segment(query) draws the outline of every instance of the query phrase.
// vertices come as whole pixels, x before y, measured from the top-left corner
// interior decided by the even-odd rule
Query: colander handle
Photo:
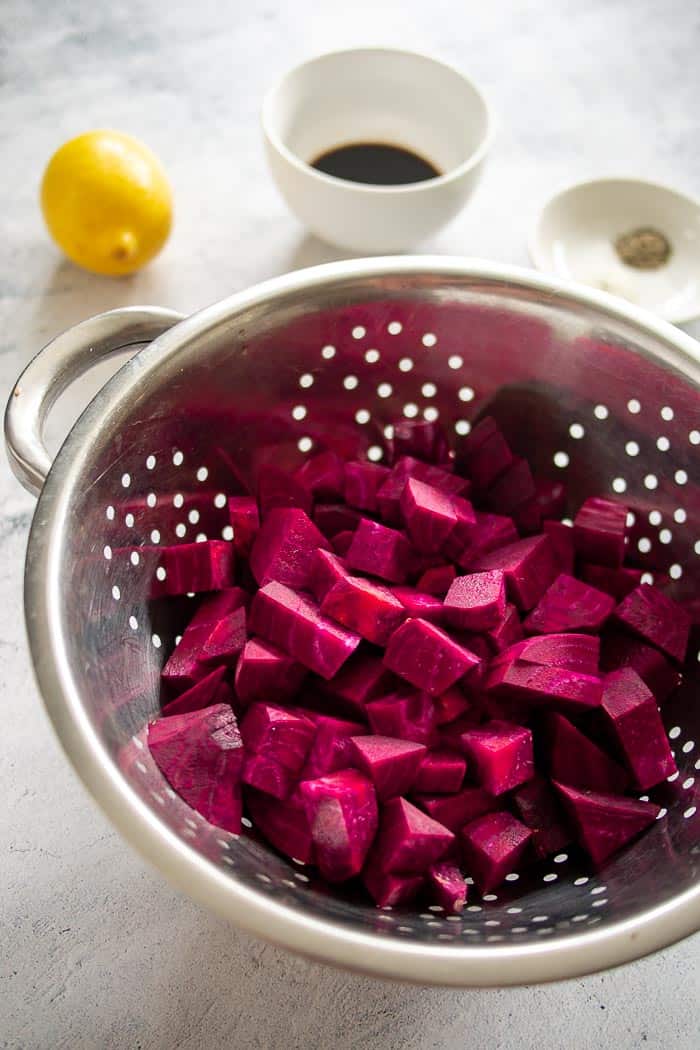
[[[47,415],[58,397],[67,387],[100,360],[114,353],[152,341],[183,319],[183,315],[171,310],[155,307],[134,307],[111,310],[95,316],[67,330],[47,344],[26,367],[11,392],[5,414],[5,437],[8,455],[13,471],[20,482],[33,495],[39,495],[53,462],[44,444],[44,428]]]

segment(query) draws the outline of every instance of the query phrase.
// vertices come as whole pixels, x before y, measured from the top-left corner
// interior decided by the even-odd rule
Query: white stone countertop
[[[304,232],[284,208],[265,170],[258,124],[258,108],[266,86],[288,66],[321,50],[371,43],[421,48],[460,65],[480,83],[497,111],[499,130],[483,181],[468,208],[424,249],[526,263],[526,234],[545,197],[570,181],[599,174],[628,173],[665,180],[692,192],[700,183],[700,9],[690,0],[429,0],[356,0],[352,3],[260,0],[182,2],[178,0],[4,0],[0,12],[0,152],[4,201],[0,214],[0,392],[3,402],[21,368],[48,338],[90,314],[121,305],[148,302],[190,311],[266,277],[339,256]],[[689,1050],[700,1045],[700,937],[620,970],[546,987],[481,991],[421,989],[364,979],[309,963],[239,933],[178,895],[120,840],[80,785],[53,737],[33,680],[22,622],[22,565],[34,501],[15,483],[4,460],[0,464],[0,742],[0,1046],[10,1048],[118,1048],[376,1050],[671,1048]],[[145,139],[163,159],[174,185],[178,220],[168,248],[148,270],[130,280],[90,277],[61,258],[44,233],[37,201],[38,181],[51,151],[71,135],[98,126],[115,126]],[[64,413],[76,413],[96,386],[86,379],[68,398]]]

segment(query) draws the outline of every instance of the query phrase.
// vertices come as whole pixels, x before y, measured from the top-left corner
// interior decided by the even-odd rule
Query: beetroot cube
[[[529,780],[534,774],[533,744],[531,730],[505,721],[493,720],[480,727],[469,730],[461,735],[461,747],[474,767],[479,784],[492,795],[499,795]]]
[[[295,473],[295,479],[303,485],[316,499],[329,500],[342,500],[344,493],[344,463],[334,451],[325,451],[309,458]]]
[[[315,734],[304,765],[300,774],[300,780],[313,779],[347,767],[351,765],[354,752],[351,745],[351,737],[358,737],[367,732],[365,727],[355,722],[328,715],[311,712],[306,712],[308,718],[315,724]]]
[[[350,659],[336,675],[327,683],[326,688],[332,695],[340,698],[349,708],[366,718],[366,706],[372,700],[388,692],[394,679],[384,666],[380,658],[359,653]]]
[[[242,589],[233,587],[220,591],[205,598],[190,621],[180,641],[162,669],[161,676],[168,685],[179,690],[188,689],[196,682],[209,674],[212,662],[227,663],[227,656],[235,656],[245,640],[245,603],[248,597]]]
[[[615,620],[625,628],[658,648],[672,659],[682,663],[685,657],[691,625],[691,619],[685,608],[651,585],[643,583],[623,599],[615,611]]]
[[[462,565],[463,559],[468,559],[478,531],[477,526],[477,515],[471,503],[466,499],[459,496],[452,496],[452,506],[457,518],[456,524],[442,545],[442,551],[445,556]],[[512,536],[509,531],[508,539],[516,539],[517,535],[510,522]],[[495,518],[499,516],[487,516]]]
[[[251,638],[246,644],[237,663],[234,686],[239,701],[246,706],[255,700],[270,698],[279,701],[291,699],[298,691],[306,675],[306,670],[285,653],[272,644],[257,638]]]
[[[421,592],[440,598],[444,597],[456,575],[456,571],[453,565],[441,565],[426,570],[419,579],[416,585],[416,589]]]
[[[376,860],[372,859],[363,872],[363,881],[369,893],[377,907],[381,908],[401,906],[409,903],[416,897],[424,882],[423,875],[404,875],[384,871],[381,866]]]
[[[240,607],[218,622],[213,628],[201,645],[199,659],[202,664],[234,663],[237,656],[241,653],[246,641],[246,612],[245,607]]]
[[[565,574],[561,574],[557,577],[525,620],[524,627],[530,633],[549,634],[570,631],[587,631],[598,632],[612,612],[615,606],[615,600],[608,594]]]
[[[408,478],[400,498],[400,506],[408,534],[415,547],[420,551],[437,552],[457,523],[457,516],[450,496],[414,478]]]
[[[432,740],[435,724],[435,713],[431,697],[426,693],[406,689],[374,700],[367,705],[366,712],[372,731],[376,734],[427,744]]]
[[[321,875],[330,882],[341,882],[361,872],[377,829],[378,815],[375,791],[370,781],[355,770],[347,769],[312,780],[302,781],[299,789],[309,821],[316,860]]]
[[[581,567],[581,579],[613,597],[619,602],[640,584],[643,570],[633,568],[623,567],[615,568],[584,563]]]
[[[336,555],[344,557],[349,549],[353,539],[354,531],[344,530],[334,535],[331,539],[331,544]]]
[[[624,792],[629,782],[627,772],[561,714],[551,712],[546,723],[549,748],[549,768],[552,779],[582,790],[590,790],[615,794]]]
[[[451,847],[455,837],[451,831],[418,809],[404,798],[394,798],[385,804],[382,811],[379,829],[373,853],[384,870],[406,874],[418,874],[427,871],[430,865],[442,858]]]
[[[560,521],[543,521],[543,531],[548,537],[552,545],[555,561],[560,571],[572,575],[574,571],[575,561],[574,538],[572,527]]]
[[[242,803],[240,786],[243,745],[235,716],[229,705],[219,704],[213,706],[160,719],[148,726],[148,745],[153,758],[166,779],[176,793],[210,823],[236,834],[241,832]]]
[[[468,892],[468,887],[464,878],[456,864],[450,861],[443,861],[429,867],[427,875],[427,882],[430,894],[438,905],[442,907],[446,913],[458,915],[462,912],[466,903]]]
[[[430,465],[409,456],[404,456],[397,461],[388,477],[377,493],[377,502],[382,519],[390,524],[398,524],[401,520],[400,498],[409,477],[413,477],[449,495],[460,495],[468,492],[469,484],[465,479],[450,473],[441,467]]]
[[[246,802],[249,813],[254,825],[273,846],[288,857],[306,864],[313,863],[314,854],[310,828],[304,804],[297,790],[287,800],[280,800],[251,788],[246,788]]]
[[[241,779],[245,784],[279,800],[285,800],[290,796],[296,785],[297,776],[278,762],[272,755],[261,753],[251,752],[246,754],[242,769]]]
[[[313,557],[317,548],[328,548],[329,544],[303,510],[294,507],[272,509],[257,534],[250,556],[250,565],[256,580],[261,587],[273,580],[297,588],[308,587],[311,577]]]
[[[531,842],[535,853],[541,858],[557,853],[569,844],[572,837],[562,809],[556,795],[545,778],[538,775],[512,793],[513,801],[519,818],[532,832]]]
[[[554,782],[567,811],[576,827],[579,842],[589,854],[596,865],[600,866],[613,854],[627,844],[653,823],[660,811],[659,806],[627,797],[579,790]]]
[[[378,511],[377,493],[390,474],[389,468],[368,462],[346,462],[344,469],[345,501],[351,507],[371,512]]]
[[[513,463],[513,455],[507,442],[495,420],[489,416],[485,416],[460,443],[457,455],[458,469],[463,470],[479,489],[487,489]]]
[[[465,547],[461,554],[457,554],[452,550],[448,551],[450,555],[461,567],[469,570],[483,558],[490,553],[510,545],[518,540],[518,532],[511,518],[507,516],[476,512],[475,516],[476,522],[470,532],[469,538]]]
[[[451,585],[444,602],[444,614],[446,622],[459,629],[477,632],[485,631],[495,627],[504,620],[506,608],[506,590],[504,573],[499,570],[457,577]]]
[[[485,632],[484,635],[491,649],[496,653],[500,653],[523,638],[522,626],[517,609],[513,604],[507,603],[503,619],[494,627]]]
[[[631,636],[618,632],[606,632],[603,638],[601,665],[604,670],[614,670],[624,667],[629,667],[635,670],[655,696],[657,702],[662,703],[680,684],[680,673],[663,655],[660,651]]]
[[[415,795],[415,802],[437,821],[456,833],[464,826],[483,814],[493,811],[501,803],[481,788],[468,786],[454,795]]]
[[[400,601],[385,587],[360,577],[347,576],[339,578],[327,593],[321,604],[321,612],[354,631],[369,642],[382,646],[386,645],[393,633],[406,617],[406,610]]]
[[[442,464],[449,460],[449,447],[444,428],[439,422],[432,422],[425,420],[414,420],[400,419],[394,424],[393,449],[396,457],[411,456],[430,463]]]
[[[489,509],[495,512],[506,515],[512,515],[525,504],[532,502],[536,494],[536,489],[528,461],[521,457],[515,457],[507,468],[489,488],[485,496],[485,502]],[[535,530],[540,524],[540,515],[538,511],[535,517],[534,524]]]
[[[635,671],[629,667],[605,675],[601,711],[621,751],[639,789],[646,790],[661,782],[676,771],[676,766],[658,710],[655,698]],[[557,776],[557,779],[567,782],[566,778]]]
[[[257,702],[249,707],[241,723],[241,735],[247,752],[252,752],[268,756],[293,773],[299,772],[303,765],[314,735],[314,724],[303,716],[272,704]]]
[[[460,790],[466,773],[466,761],[462,755],[455,751],[443,749],[428,752],[423,756],[412,786],[413,791],[428,794],[451,794]]]
[[[312,567],[309,588],[320,604],[336,582],[350,575],[350,571],[342,558],[327,550],[317,549],[312,557]]]
[[[250,629],[284,650],[297,661],[326,679],[332,678],[361,642],[359,636],[341,627],[321,614],[316,604],[310,599],[277,582],[271,582],[260,589],[256,594],[251,607]]]
[[[312,504],[312,497],[310,491],[299,481],[285,469],[266,463],[259,469],[257,483],[257,497],[261,515],[265,519],[272,510],[280,508],[298,508],[310,515]]]
[[[557,575],[557,567],[551,542],[547,536],[543,534],[521,540],[483,556],[472,566],[473,571],[480,572],[491,570],[502,570],[505,576],[509,599],[520,609],[526,611],[532,608],[538,601]]]
[[[616,567],[620,566],[624,558],[627,514],[627,507],[608,499],[599,497],[591,497],[585,501],[574,519],[574,541],[577,554],[584,560],[598,564]]]
[[[531,663],[526,660],[517,659],[513,662],[491,667],[485,681],[485,689],[497,698],[509,701],[520,701],[530,704],[549,703],[570,713],[582,712],[600,705],[602,694],[602,682],[598,677],[568,670],[563,668],[546,666]]]
[[[256,500],[249,496],[231,496],[227,500],[229,520],[233,530],[233,543],[237,555],[245,558],[249,556],[254,540],[260,526],[259,512]]]
[[[234,562],[234,547],[232,543],[221,540],[210,540],[160,548],[139,548],[145,558],[149,551],[157,552],[158,567],[166,572],[164,579],[154,579],[152,589],[153,596],[167,595],[171,596],[220,590],[231,586],[233,582]]]
[[[410,587],[401,586],[390,588],[393,594],[401,603],[408,617],[421,619],[436,623],[442,620],[444,611],[443,602],[432,595]]]
[[[164,706],[162,712],[164,716],[177,715],[199,710],[212,704],[226,672],[226,666],[219,666],[184,692],[177,698]]]
[[[402,583],[406,579],[410,554],[410,546],[407,539],[402,533],[367,519],[362,519],[356,529],[346,557],[349,567],[395,583]]]
[[[508,812],[500,811],[479,817],[462,829],[461,840],[465,864],[481,894],[489,893],[499,885],[507,875],[515,870],[531,837],[531,830]]]
[[[374,785],[379,800],[384,801],[406,793],[412,785],[426,749],[424,745],[406,740],[375,735],[351,738],[350,741],[353,764],[368,776]]]
[[[314,522],[319,530],[327,537],[332,537],[343,531],[354,531],[361,519],[360,513],[344,504],[318,504],[314,512]]]
[[[436,726],[442,726],[453,721],[466,713],[470,707],[470,702],[458,686],[453,686],[434,699],[433,707]]]
[[[443,630],[424,620],[409,618],[392,635],[385,652],[384,661],[386,666],[418,688],[434,695],[442,693],[468,672],[479,665],[480,661],[476,655],[450,638]]]
[[[573,633],[553,634],[545,636],[535,636],[515,643],[493,660],[493,667],[519,660],[552,667],[558,667],[588,675],[597,675],[601,640],[596,636]]]

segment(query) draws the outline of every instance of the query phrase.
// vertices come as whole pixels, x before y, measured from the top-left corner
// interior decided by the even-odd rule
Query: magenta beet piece
[[[444,618],[448,624],[462,630],[480,632],[494,628],[504,620],[506,608],[506,590],[504,573],[498,570],[479,573],[457,577],[452,583],[444,601]]]
[[[554,782],[566,810],[576,827],[578,840],[597,866],[601,865],[613,854],[626,845],[654,822],[660,810],[659,806],[627,797],[579,790]]]
[[[385,668],[380,658],[360,652],[350,658],[342,668],[323,688],[333,696],[340,698],[348,708],[366,717],[366,706],[372,700],[387,693],[392,687],[393,677]]]
[[[554,553],[555,560],[560,571],[572,575],[574,571],[575,559],[573,528],[559,521],[543,521],[543,532],[550,540]]]
[[[395,530],[368,519],[362,519],[356,529],[346,557],[349,567],[395,583],[403,583],[407,575],[410,552],[409,542],[403,534]]]
[[[492,417],[486,416],[461,440],[457,453],[457,468],[473,481],[477,488],[484,490],[493,484],[496,480],[512,463],[514,458],[509,446],[498,425]]]
[[[263,464],[258,472],[257,495],[261,515],[264,520],[273,509],[282,508],[298,508],[310,515],[312,506],[312,497],[310,491],[288,471],[270,464]]]
[[[311,457],[296,470],[294,477],[318,500],[342,500],[344,495],[344,463],[334,451],[326,451]]]
[[[392,594],[402,603],[408,617],[424,619],[433,622],[441,622],[443,615],[443,602],[431,594],[406,586],[391,587]]]
[[[389,799],[406,793],[411,787],[426,749],[424,745],[407,740],[375,735],[351,738],[352,763],[369,777],[375,787],[378,799],[383,802]]]
[[[232,833],[239,834],[241,830],[242,803],[240,786],[243,745],[235,716],[229,705],[222,704],[159,719],[148,726],[148,745],[155,762],[174,791],[207,821]]]
[[[508,812],[501,811],[483,815],[464,827],[461,833],[461,843],[465,865],[481,894],[489,893],[504,881],[507,874],[515,871],[532,834],[527,827]]]
[[[321,875],[330,882],[343,881],[359,873],[362,869],[378,825],[378,813],[375,791],[370,781],[355,770],[347,769],[312,780],[303,781],[299,788],[309,821],[316,860]]]
[[[252,603],[249,623],[251,631],[280,647],[297,661],[326,679],[331,679],[360,644],[359,636],[341,627],[321,614],[317,605],[309,598],[278,582],[270,582],[257,592]]]
[[[458,686],[452,686],[434,699],[433,707],[436,725],[441,726],[454,721],[469,710],[470,702]]]
[[[658,650],[637,639],[623,633],[606,631],[602,643],[601,667],[607,671],[625,667],[629,667],[635,670],[655,696],[657,702],[662,703],[680,684],[680,673]]]
[[[221,590],[229,587],[233,584],[234,562],[234,547],[231,542],[220,540],[205,541],[160,548],[141,548],[143,552],[157,551],[158,567],[166,572],[163,580],[157,579],[153,580],[152,593],[153,597],[166,595],[170,596]]]
[[[686,609],[665,594],[649,584],[642,584],[623,599],[615,611],[615,620],[626,629],[662,651],[672,659],[682,663],[685,657],[691,625],[691,619]]]
[[[506,516],[477,512],[475,514],[476,521],[464,550],[459,556],[452,551],[449,552],[461,567],[473,571],[472,566],[490,553],[510,545],[518,540],[518,532],[511,518]]]
[[[329,544],[304,511],[298,508],[275,508],[269,512],[256,537],[250,556],[250,564],[254,577],[261,587],[270,582],[275,581],[296,588],[308,588],[311,577],[314,552],[320,547],[328,549]]]
[[[642,575],[642,569],[622,567],[616,568],[591,564],[583,564],[581,568],[581,578],[586,582],[613,597],[619,602],[640,584]]]
[[[405,688],[399,691],[372,701],[366,706],[366,712],[372,731],[377,734],[425,744],[432,740],[435,724],[435,714],[432,699],[428,694]]]
[[[235,663],[237,657],[242,651],[246,641],[246,611],[244,607],[240,607],[218,622],[208,635],[201,646],[199,659],[202,664],[209,665],[222,663],[230,665]]]
[[[241,588],[232,587],[207,596],[198,608],[187,627],[180,642],[175,648],[162,670],[161,677],[169,686],[180,691],[191,688],[194,683],[207,676],[211,669],[207,661],[226,663],[225,655],[221,660],[216,659],[216,651],[225,653],[227,646],[227,620],[232,619],[228,641],[230,654],[235,656],[239,643],[245,640],[245,605],[248,596]]]
[[[516,456],[508,467],[488,489],[484,498],[485,503],[490,510],[505,515],[511,515],[524,505],[532,501],[537,493],[528,460]],[[538,511],[534,523],[536,529],[539,524],[540,515]]]
[[[632,668],[625,668],[606,675],[603,681],[603,697],[601,705],[601,712],[614,737],[638,788],[644,790],[651,788],[676,772],[676,766],[654,697],[637,673]],[[557,776],[560,781],[570,783],[565,777]]]
[[[242,771],[242,780],[245,784],[277,799],[283,800],[287,799],[295,788],[298,778],[295,774],[281,764],[273,757],[267,754],[252,752],[245,755]]]
[[[544,777],[538,775],[514,791],[512,797],[519,819],[531,830],[532,836],[531,840],[533,848],[538,857],[542,858],[559,852],[571,842],[572,837],[567,825],[564,813],[554,791]]]
[[[440,598],[444,597],[456,575],[456,571],[453,565],[441,565],[426,570],[419,579],[416,585],[416,589],[421,592]]]
[[[376,860],[372,859],[365,869],[362,876],[364,884],[377,907],[381,908],[402,906],[409,903],[416,897],[424,882],[423,875],[404,875],[384,871]]]
[[[275,798],[251,788],[246,788],[246,805],[254,825],[275,848],[287,856],[306,864],[314,863],[314,854],[310,828],[304,804],[297,789],[285,800]]]
[[[378,511],[377,493],[389,476],[390,472],[389,468],[368,462],[354,461],[346,463],[344,468],[345,500],[350,507],[371,512]]]
[[[591,497],[583,503],[574,520],[574,543],[577,554],[585,561],[618,568],[622,563],[625,551],[626,521],[628,512],[626,507],[609,499],[598,497]]]
[[[463,478],[453,474],[440,467],[431,465],[409,456],[404,456],[397,461],[388,477],[377,493],[377,502],[382,519],[390,524],[399,524],[401,520],[400,499],[408,478],[412,477],[433,487],[448,495],[465,495],[469,490],[469,482]]]
[[[504,617],[499,624],[483,633],[491,649],[496,653],[500,653],[523,638],[523,632],[521,622],[517,609],[513,604],[507,603]]]
[[[602,681],[596,676],[578,673],[564,668],[534,664],[523,658],[490,667],[484,685],[488,692],[499,699],[537,705],[547,703],[574,714],[598,707],[602,696]]]
[[[530,633],[545,634],[559,633],[569,631],[585,631],[598,632],[612,612],[615,606],[615,600],[609,595],[567,574],[560,574],[549,587],[535,607],[524,621],[525,630]]]
[[[226,666],[219,666],[184,692],[176,699],[165,705],[161,711],[164,716],[180,715],[205,708],[212,704],[226,672]]]
[[[566,507],[566,487],[563,482],[540,478],[535,478],[535,494],[534,501],[538,509],[542,521],[550,519],[559,519],[564,515]]]
[[[452,496],[452,506],[457,518],[456,524],[442,545],[442,553],[451,560],[461,564],[463,559],[467,560],[477,534],[477,515],[470,501],[459,496]],[[512,534],[509,538],[514,539],[518,537],[514,529]]]
[[[251,496],[229,496],[228,501],[228,514],[230,523],[233,528],[233,543],[237,555],[245,558],[249,556],[254,540],[260,526],[260,522],[257,501]]]
[[[373,852],[384,870],[407,874],[417,874],[425,872],[431,864],[441,859],[450,848],[456,837],[451,831],[403,798],[394,798],[385,804],[382,809],[379,829]]]
[[[400,498],[400,507],[409,537],[416,549],[429,553],[438,552],[457,523],[457,516],[450,496],[414,478],[408,478]]]
[[[342,504],[318,504],[315,509],[313,517],[316,525],[323,535],[330,538],[341,532],[348,531],[354,532],[361,519],[360,512]]]
[[[331,539],[331,543],[334,553],[339,556],[344,557],[349,549],[353,539],[354,531],[344,530],[334,535]]]
[[[395,457],[410,456],[430,463],[443,464],[449,460],[449,447],[444,428],[439,422],[431,422],[424,420],[412,420],[400,419],[394,424],[393,445]]]
[[[322,549],[317,549],[313,554],[309,587],[317,602],[321,603],[326,595],[337,581],[350,575],[350,571],[343,559],[332,552]]]
[[[426,752],[423,757],[412,785],[413,792],[424,793],[428,795],[439,794],[451,794],[460,790],[466,773],[466,761],[462,755],[455,751],[443,749]]]
[[[346,576],[340,578],[327,593],[321,604],[321,612],[354,631],[367,641],[382,646],[386,645],[394,631],[406,617],[406,610],[400,601],[385,587],[360,577]]]
[[[557,575],[557,567],[551,542],[546,535],[542,534],[517,541],[479,558],[472,566],[472,571],[479,572],[494,570],[502,570],[505,576],[508,598],[520,609],[526,611],[534,607]]]
[[[544,636],[534,636],[515,643],[498,655],[493,661],[493,666],[499,666],[519,659],[531,663],[552,667],[557,667],[587,675],[597,675],[598,671],[600,648],[600,639],[596,636],[571,632]]]
[[[269,757],[292,773],[298,773],[304,763],[314,735],[315,729],[312,721],[301,715],[269,703],[255,702],[248,708],[241,722],[241,734],[247,753],[251,752]]]
[[[497,808],[500,802],[481,788],[469,786],[452,795],[416,795],[415,800],[417,804],[436,820],[456,833],[464,826],[480,816]]]
[[[446,913],[458,915],[462,912],[466,903],[468,892],[468,888],[464,877],[455,863],[451,861],[443,861],[429,867],[427,875],[427,881],[429,892],[434,901],[443,908]]]
[[[270,643],[258,638],[253,638],[246,642],[236,667],[234,686],[238,700],[245,706],[256,700],[272,699],[276,701],[289,700],[297,693],[306,675],[306,670],[285,653]]]
[[[469,730],[461,735],[461,746],[475,772],[479,784],[492,795],[499,795],[529,780],[534,774],[533,744],[531,731],[527,728],[503,721],[493,720],[480,727]]]
[[[629,784],[629,778],[625,770],[562,715],[558,713],[549,713],[546,722],[549,758],[549,771],[552,779],[579,789],[611,793],[623,793]]]
[[[351,745],[351,737],[359,737],[367,732],[367,728],[356,722],[310,711],[304,713],[315,725],[315,734],[303,768],[300,774],[300,780],[312,779],[351,766],[354,752]]]
[[[479,665],[480,659],[468,649],[460,645],[441,629],[423,619],[409,618],[396,630],[389,641],[384,656],[384,665],[415,686],[433,695],[439,695],[470,671]]]

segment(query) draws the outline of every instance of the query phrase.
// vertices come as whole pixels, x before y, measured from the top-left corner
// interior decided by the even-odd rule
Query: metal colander
[[[700,346],[683,333],[607,296],[496,264],[419,257],[338,263],[282,277],[182,320],[168,311],[133,308],[96,317],[53,341],[28,367],[9,400],[7,440],[18,477],[40,495],[27,556],[26,611],[33,661],[49,714],[76,769],[118,828],[178,886],[241,926],[300,952],[367,972],[419,981],[463,985],[524,983],[570,976],[620,963],[670,943],[700,927],[700,716],[697,635],[693,640],[686,684],[662,707],[680,773],[651,794],[665,816],[598,875],[574,849],[508,878],[495,894],[472,895],[462,916],[447,916],[436,906],[423,911],[379,910],[319,885],[312,870],[281,858],[248,829],[238,838],[207,825],[169,789],[144,747],[144,725],[158,710],[158,672],[193,607],[191,598],[149,602],[149,558],[114,556],[117,548],[230,536],[223,494],[244,487],[261,461],[284,465],[324,447],[381,461],[396,417],[439,419],[459,437],[486,407],[540,474],[567,481],[571,515],[588,494],[615,494],[632,508],[631,553],[637,564],[679,600],[697,602],[700,570]],[[75,425],[51,469],[40,438],[45,412],[59,390],[99,356],[154,338],[105,386]]]

